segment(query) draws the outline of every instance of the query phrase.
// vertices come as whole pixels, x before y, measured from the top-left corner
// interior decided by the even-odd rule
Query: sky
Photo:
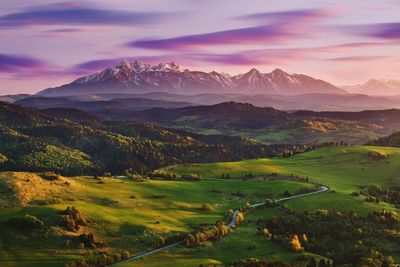
[[[174,62],[185,68],[207,71],[216,71],[234,74],[243,73],[254,67],[263,72],[269,72],[276,68],[280,68],[290,73],[301,73],[326,80],[338,86],[363,83],[371,78],[400,80],[400,0],[334,0],[279,0],[120,0],[106,1],[0,0],[0,94],[34,93],[42,89],[64,84],[83,76],[117,65],[123,60],[139,60],[149,63]]]

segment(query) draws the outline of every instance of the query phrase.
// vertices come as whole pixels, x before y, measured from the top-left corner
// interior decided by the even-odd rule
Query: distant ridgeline
[[[149,124],[131,121],[115,122],[103,120],[78,110],[68,109],[55,109],[41,110],[26,108],[11,104],[0,102],[0,170],[36,171],[54,171],[66,175],[99,174],[106,172],[117,174],[129,169],[139,173],[144,173],[160,167],[176,163],[234,161],[250,158],[281,156],[287,156],[313,149],[316,145],[268,145],[249,139],[233,136],[211,135],[202,135],[176,130],[167,129]]]

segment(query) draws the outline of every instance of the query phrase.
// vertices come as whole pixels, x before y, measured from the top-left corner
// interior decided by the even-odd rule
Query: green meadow
[[[286,190],[295,195],[304,187],[312,187],[310,183],[296,181],[293,177],[308,178],[310,182],[327,185],[330,191],[287,201],[284,204],[298,212],[322,209],[346,211],[353,210],[362,215],[374,210],[386,209],[391,210],[399,210],[394,206],[384,202],[376,203],[367,202],[361,197],[352,196],[351,192],[357,192],[371,184],[377,184],[384,187],[398,184],[400,179],[400,149],[376,147],[349,147],[327,147],[285,158],[258,159],[235,162],[225,162],[205,164],[187,164],[163,168],[157,171],[172,174],[179,178],[183,174],[195,174],[200,176],[201,181],[179,181],[151,180],[140,182],[124,178],[63,177],[61,182],[43,181],[41,177],[33,173],[16,173],[4,172],[0,174],[0,194],[7,196],[1,198],[0,237],[0,266],[63,266],[67,262],[90,256],[89,250],[65,246],[61,238],[66,232],[53,226],[54,233],[44,237],[34,233],[22,232],[6,222],[11,218],[30,214],[36,216],[45,222],[69,206],[76,206],[90,221],[90,225],[82,228],[79,232],[92,232],[97,239],[107,243],[110,253],[115,252],[127,251],[132,255],[151,249],[151,245],[161,236],[193,231],[200,225],[211,224],[224,218],[225,211],[243,206],[246,202],[253,203],[261,202],[268,198],[275,199],[281,197]],[[299,255],[257,234],[256,220],[283,214],[275,208],[259,207],[246,212],[244,222],[224,239],[198,248],[175,247],[134,262],[122,264],[119,266],[198,266],[202,264],[211,264],[221,266],[232,261],[250,257],[277,260],[297,261]],[[377,160],[370,157],[368,152],[377,152],[388,157]],[[200,208],[205,202],[213,205],[214,211],[206,212]],[[39,201],[56,197],[60,200],[56,204],[47,204]],[[228,174],[230,179],[220,179],[224,176]],[[36,194],[29,193],[33,191],[40,192]],[[251,178],[243,179],[250,174]],[[18,189],[11,190],[13,186]]]
[[[30,190],[40,190],[36,188],[29,188],[29,184],[41,178],[31,173],[1,173],[2,187],[6,186],[5,180],[15,179],[15,183],[28,184],[20,187],[19,198],[25,197],[30,200],[26,205],[2,208],[0,222],[3,226],[0,230],[0,257],[2,266],[32,266],[32,262],[37,262],[41,266],[63,266],[66,261],[86,256],[87,250],[66,249],[62,241],[56,242],[49,242],[52,237],[42,239],[37,236],[30,236],[15,229],[6,222],[11,218],[23,216],[27,214],[33,215],[45,221],[69,206],[76,206],[91,222],[90,227],[81,231],[90,231],[99,239],[106,242],[111,251],[117,252],[127,250],[133,255],[150,248],[160,235],[175,233],[186,233],[191,231],[201,224],[211,224],[223,218],[227,210],[242,206],[247,202],[261,202],[268,198],[279,198],[286,190],[295,193],[309,184],[292,181],[278,180],[273,181],[259,180],[250,181],[236,180],[206,179],[194,182],[153,180],[138,182],[127,179],[102,178],[101,182],[91,177],[61,177],[70,184],[59,190],[50,182],[46,182],[40,186],[47,193],[36,195],[26,195]],[[52,198],[52,191],[62,202],[57,204],[34,204],[35,201]],[[214,207],[214,211],[210,212],[202,211],[201,206],[205,203],[209,203]],[[236,196],[237,191],[241,192],[244,196]],[[32,238],[33,242],[26,242]],[[56,255],[51,251],[57,251]]]

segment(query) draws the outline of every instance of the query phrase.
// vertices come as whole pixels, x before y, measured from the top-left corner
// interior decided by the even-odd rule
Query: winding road
[[[146,252],[141,253],[119,262],[108,266],[115,266],[122,263],[132,262],[158,252],[166,250],[172,247],[176,247],[184,242],[183,240],[178,242],[174,243]],[[320,185],[320,190],[315,191],[307,193],[300,194],[288,197],[280,198],[281,199],[276,199],[275,202],[280,202],[293,199],[324,192],[328,190],[329,189],[328,187],[324,185]],[[230,228],[234,226],[236,217],[239,212],[238,208],[237,210],[235,210],[232,216],[228,225],[226,225]],[[259,202],[261,203],[256,203],[251,205],[252,208],[262,206],[266,204],[266,202]]]

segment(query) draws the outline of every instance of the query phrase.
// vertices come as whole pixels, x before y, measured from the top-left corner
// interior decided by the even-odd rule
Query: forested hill
[[[234,161],[248,158],[252,158],[290,154],[307,150],[312,148],[306,145],[267,145],[239,137],[211,135],[207,136],[176,130],[167,129],[149,124],[137,122],[115,122],[103,120],[78,110],[62,109],[38,110],[0,102],[0,170],[53,171],[59,172],[65,175],[100,174],[107,171],[117,175],[127,169],[141,173],[163,166],[177,163],[196,162]]]
[[[397,132],[393,134],[386,137],[384,137],[374,140],[368,142],[367,145],[383,146],[394,147],[400,147],[400,132]]]

